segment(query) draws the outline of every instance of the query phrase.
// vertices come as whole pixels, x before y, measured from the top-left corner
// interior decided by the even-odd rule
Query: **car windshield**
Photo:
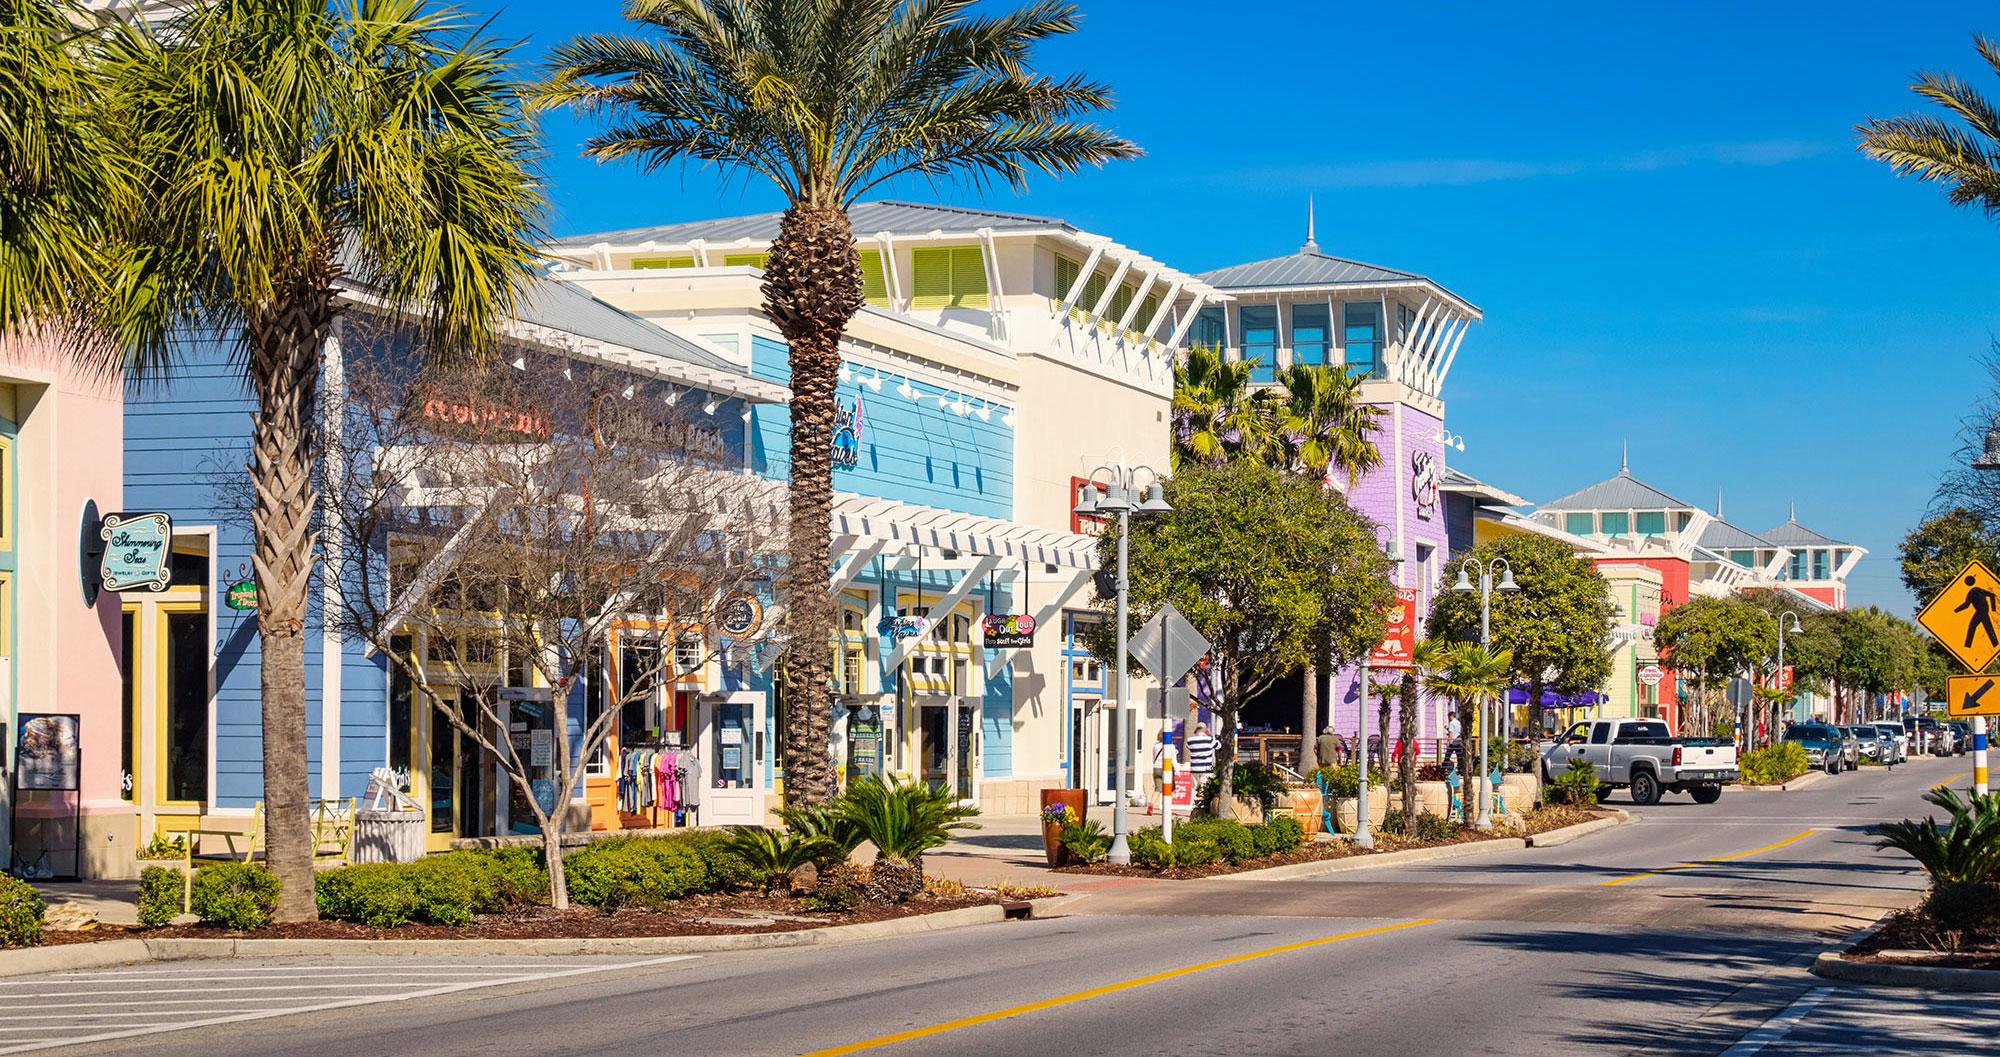
[[[1831,728],[1820,726],[1810,726],[1803,725],[1790,728],[1785,735],[1788,740],[1829,740],[1834,736]]]

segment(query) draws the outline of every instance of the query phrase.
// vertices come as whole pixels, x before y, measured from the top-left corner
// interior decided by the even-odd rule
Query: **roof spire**
[[[1620,475],[1629,475],[1629,440],[1621,440],[1621,458]]]
[[[1794,498],[1790,503],[1790,508],[1788,520],[1792,523],[1796,523],[1796,502]]]
[[[1313,198],[1309,193],[1308,198],[1308,228],[1306,240],[1300,252],[1318,254],[1319,248],[1316,241],[1314,204]]]
[[[1722,489],[1718,487],[1715,505],[1715,519],[1719,521],[1723,519],[1722,496]]]

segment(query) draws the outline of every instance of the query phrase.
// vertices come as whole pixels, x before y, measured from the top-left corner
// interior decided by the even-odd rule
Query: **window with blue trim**
[[[1343,344],[1344,361],[1350,373],[1367,377],[1381,377],[1381,353],[1382,325],[1381,306],[1379,302],[1348,302],[1343,305]]]
[[[1748,550],[1732,550],[1729,556],[1733,562],[1745,568],[1755,568],[1755,557],[1753,552]]]
[[[1806,580],[1806,553],[1802,551],[1795,551],[1791,557],[1787,569],[1787,578],[1793,580]]]
[[[1292,360],[1293,364],[1322,365],[1327,362],[1330,343],[1330,323],[1328,306],[1324,304],[1294,304],[1291,308],[1291,338]]]
[[[1239,322],[1242,334],[1241,355],[1244,362],[1252,363],[1251,377],[1254,382],[1267,383],[1275,381],[1278,311],[1275,305],[1243,306],[1239,311]]]
[[[1600,515],[1600,527],[1603,534],[1608,537],[1623,537],[1629,533],[1629,515],[1624,512],[1607,512]]]
[[[1829,551],[1822,549],[1817,549],[1812,552],[1812,564],[1813,580],[1823,580],[1829,578]]]
[[[1592,535],[1594,530],[1594,519],[1591,513],[1567,513],[1565,517],[1565,530],[1573,535],[1586,536]]]
[[[1666,526],[1666,516],[1664,511],[1648,511],[1635,514],[1635,530],[1638,535],[1645,536],[1656,536],[1665,534]]]
[[[1218,350],[1225,348],[1227,343],[1225,311],[1221,306],[1212,306],[1200,309],[1191,327],[1189,341],[1192,346],[1202,346]]]

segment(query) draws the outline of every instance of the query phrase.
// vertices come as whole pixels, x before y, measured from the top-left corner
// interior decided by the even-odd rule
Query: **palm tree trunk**
[[[1417,799],[1416,780],[1416,738],[1418,707],[1418,687],[1415,669],[1406,669],[1401,682],[1399,697],[1398,736],[1403,742],[1403,750],[1399,763],[1399,777],[1402,784],[1402,811],[1405,835],[1415,836],[1416,830]]]
[[[248,321],[249,373],[258,403],[252,438],[254,566],[258,591],[265,845],[268,866],[282,884],[274,918],[279,922],[310,921],[317,917],[310,832],[304,651],[308,598],[317,538],[311,522],[317,499],[312,478],[312,421],[323,336],[335,313],[323,284],[302,284],[276,311]]]
[[[1391,702],[1386,695],[1377,693],[1376,697],[1378,715],[1375,729],[1378,737],[1378,748],[1375,754],[1376,765],[1386,776],[1389,766],[1391,742],[1389,732],[1389,726],[1391,711]]]
[[[791,399],[788,607],[784,699],[785,797],[790,804],[810,804],[828,800],[837,792],[830,742],[830,639],[834,630],[829,549],[832,484],[831,444],[843,329],[863,302],[859,261],[848,216],[837,205],[797,202],[785,212],[767,264],[763,289],[767,313],[788,341]]]
[[[1304,670],[1304,681],[1301,697],[1301,743],[1299,772],[1308,777],[1321,765],[1317,758],[1316,735],[1320,727],[1319,718],[1319,694],[1318,690],[1320,671],[1317,662],[1307,664]]]

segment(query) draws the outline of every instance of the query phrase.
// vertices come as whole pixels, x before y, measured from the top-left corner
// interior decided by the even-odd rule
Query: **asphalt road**
[[[1868,769],[1792,792],[1731,794],[1707,808],[1680,798],[1634,811],[1638,821],[1565,846],[1283,882],[1208,881],[1097,892],[1074,904],[1068,916],[823,949],[755,952],[498,982],[442,993],[92,1044],[75,1052],[311,1055],[454,1054],[1186,1054],[1685,1054],[1994,1053],[1980,1026],[2000,1018],[2000,999],[1833,986],[1802,971],[1812,956],[1888,909],[1913,902],[1923,882],[1904,859],[1876,851],[1858,830],[1875,821],[1919,813],[1922,790],[1970,771],[1960,760],[1922,760],[1891,773]],[[290,968],[302,981],[320,967],[305,962]]]

